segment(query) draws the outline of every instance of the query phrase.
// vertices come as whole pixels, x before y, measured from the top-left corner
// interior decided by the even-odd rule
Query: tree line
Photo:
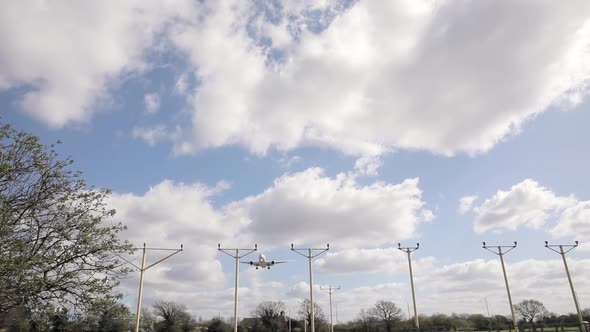
[[[48,331],[53,332],[125,332],[134,330],[135,316],[128,307],[113,300],[103,300],[95,302],[83,312],[74,313],[69,312],[67,308],[50,306],[47,311],[38,311],[32,314],[25,310],[12,310],[9,317],[5,317],[5,321],[10,323],[1,326],[9,332]],[[146,332],[185,332],[198,331],[211,326],[223,326],[213,331],[226,331],[225,325],[220,325],[216,319],[206,322],[198,321],[189,313],[184,305],[168,301],[157,301],[150,307],[142,308],[142,316],[139,330]]]
[[[405,316],[399,306],[392,301],[384,300],[378,300],[373,306],[361,309],[354,319],[348,322],[335,324],[334,331],[371,332],[414,331],[414,318]],[[513,326],[512,322],[508,315],[500,315],[488,316],[481,314],[453,314],[449,315],[437,313],[429,315],[419,315],[420,329],[424,331],[474,331],[507,330]],[[288,317],[285,312],[286,306],[282,301],[264,301],[258,305],[249,318],[242,320],[239,327],[241,331],[258,332],[275,332],[288,331]],[[518,324],[535,324],[541,326],[577,326],[578,322],[577,315],[572,313],[559,315],[548,311],[542,303],[533,299],[526,299],[513,306],[519,318]],[[306,299],[300,303],[298,310],[291,319],[291,328],[292,332],[310,331],[310,302]],[[324,332],[329,331],[329,322],[321,306],[314,306],[315,327],[317,331]],[[590,308],[583,310],[583,315],[586,320],[590,320]]]
[[[34,315],[28,315],[23,311],[12,311],[12,324],[3,327],[10,332],[42,331],[67,332],[124,332],[133,330],[134,316],[127,307],[112,300],[97,301],[82,314],[72,314],[64,308],[51,307],[48,311],[38,312]],[[190,332],[197,331],[220,332],[232,332],[233,328],[231,316],[226,319],[218,317],[207,320],[196,318],[190,314],[184,305],[169,301],[157,301],[150,307],[142,308],[142,315],[140,330],[146,332]],[[292,332],[310,331],[310,302],[306,299],[299,303],[299,307],[292,313],[293,317],[289,317],[286,305],[280,301],[265,301],[258,304],[247,318],[242,319],[239,324],[239,332],[287,332],[290,320]],[[334,331],[369,332],[414,331],[414,317],[405,318],[400,308],[394,302],[379,299],[372,307],[361,309],[354,320],[334,325]],[[419,316],[421,331],[485,331],[503,329],[507,329],[513,325],[507,315],[497,315],[489,317],[481,314],[436,314]],[[576,314],[559,315],[548,312],[542,303],[532,299],[523,301],[514,306],[521,323],[553,326],[557,325],[574,326],[578,323]],[[329,332],[329,322],[321,306],[314,306],[315,327],[318,332]],[[584,319],[590,319],[590,307],[584,310]]]
[[[354,320],[343,324],[339,324],[335,327],[335,331],[373,332],[410,331],[414,330],[414,317],[405,318],[400,308],[393,302],[380,299],[373,307],[366,309],[361,309]],[[512,321],[508,315],[500,315],[488,316],[481,314],[458,314],[454,313],[450,315],[439,313],[428,315],[419,315],[419,322],[421,331],[473,331],[506,330],[512,328]],[[550,313],[541,302],[533,299],[526,299],[513,306],[518,318],[517,324],[521,326],[537,325],[542,326],[579,326],[578,318],[576,313],[564,314]],[[590,320],[590,308],[585,308],[582,313],[585,320]]]

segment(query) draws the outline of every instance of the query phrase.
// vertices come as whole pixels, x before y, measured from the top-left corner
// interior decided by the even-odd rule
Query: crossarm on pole
[[[182,243],[180,249],[155,249],[158,250],[176,250],[173,253],[155,262],[144,268],[144,272],[145,271],[152,267],[169,258],[183,251],[183,246]],[[152,250],[154,250],[153,248]]]

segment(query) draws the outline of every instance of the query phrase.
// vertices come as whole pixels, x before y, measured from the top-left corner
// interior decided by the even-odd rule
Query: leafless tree
[[[142,306],[141,311],[140,330],[143,332],[155,332],[156,322],[157,322],[155,313],[147,307],[143,307]]]
[[[284,303],[280,301],[264,301],[257,306],[253,314],[255,316],[260,319],[261,323],[272,332],[277,332],[284,323],[282,314],[284,314],[286,307]]]
[[[386,328],[387,332],[391,332],[396,321],[400,321],[402,314],[402,310],[394,303],[390,301],[380,300],[367,312],[376,319],[384,323]]]
[[[191,331],[195,322],[191,315],[186,310],[186,306],[174,302],[164,301],[158,301],[152,305],[156,316],[157,316],[163,319],[156,324],[156,331]]]
[[[513,306],[518,315],[531,324],[536,318],[540,318],[546,315],[548,312],[544,305],[539,301],[532,299],[526,299]]]
[[[361,309],[358,315],[357,320],[358,326],[359,324],[362,330],[362,331],[367,332],[370,330],[371,326],[373,326],[376,321],[375,317],[374,316],[370,314],[369,310],[367,310],[363,308],[364,309]]]
[[[305,320],[308,327],[310,328],[311,324],[311,307],[309,299],[305,299],[305,300],[301,302],[300,307],[298,313],[301,318]],[[320,329],[319,328],[322,324],[326,322],[325,315],[322,308],[315,303],[314,304],[314,321],[316,328]]]

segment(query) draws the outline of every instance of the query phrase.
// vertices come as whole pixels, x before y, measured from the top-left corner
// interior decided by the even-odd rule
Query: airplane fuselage
[[[283,261],[267,260],[265,256],[262,254],[260,254],[257,261],[243,261],[240,263],[247,264],[257,267],[255,268],[257,269],[261,268],[259,267],[270,269],[270,267],[275,265],[276,264],[286,263],[288,261]]]
[[[263,268],[271,269],[269,268],[274,265],[275,265],[276,262],[273,260],[268,261],[264,255],[262,254],[260,254],[257,261],[242,262],[256,267],[256,269]]]
[[[252,265],[256,265],[257,270],[260,267],[270,269],[270,266],[274,265],[274,261],[267,261],[265,256],[262,254],[260,254],[258,258],[258,264],[250,264]]]

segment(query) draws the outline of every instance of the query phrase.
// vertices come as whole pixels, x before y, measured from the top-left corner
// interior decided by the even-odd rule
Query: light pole
[[[517,241],[514,241],[514,245],[508,246],[487,246],[485,242],[483,242],[483,248],[499,256],[500,258],[504,279],[508,297],[511,313],[513,321],[513,326],[516,331],[518,331],[518,328],[513,305],[507,277],[503,257],[503,255],[514,249],[517,245]],[[502,248],[510,248],[504,252],[503,252]],[[489,249],[494,248],[495,250]]]
[[[330,317],[330,332],[334,332],[333,328],[332,309],[332,295],[334,292],[335,291],[340,289],[340,286],[335,287],[330,285],[330,286],[323,288],[320,285],[320,290],[321,290],[329,294]]]
[[[238,324],[238,291],[239,269],[239,259],[257,250],[257,244],[254,245],[254,248],[242,249],[235,248],[231,249],[225,248],[221,248],[220,244],[218,244],[218,250],[226,254],[231,257],[235,258],[235,280],[234,303],[234,332],[237,332]],[[240,255],[240,250],[246,251],[245,254]],[[230,253],[231,251],[235,251],[235,254]]]
[[[569,284],[572,294],[577,312],[578,317],[580,326],[580,331],[583,332],[586,328],[584,325],[583,319],[580,308],[578,300],[576,295],[571,277],[569,271],[565,255],[566,254],[573,249],[579,245],[577,240],[574,245],[549,245],[547,240],[545,242],[545,247],[561,255],[564,265]],[[559,251],[555,249],[553,248],[559,248]],[[565,247],[567,250],[563,251]]]
[[[302,249],[294,248],[292,243],[291,246],[291,250],[309,259],[309,267],[310,289],[310,331],[315,332],[315,326],[314,313],[313,290],[313,282],[312,263],[312,259],[324,253],[329,250],[329,244],[326,245],[326,248],[310,248]],[[307,251],[307,254],[304,254],[305,251]]]
[[[135,248],[133,250],[142,249],[142,262],[140,267],[136,265],[132,262],[120,256],[119,257],[129,264],[136,268],[140,271],[140,275],[137,306],[135,321],[135,327],[134,331],[137,332],[139,331],[139,327],[141,312],[141,307],[143,286],[143,282],[144,272],[150,268],[171,257],[182,251],[183,251],[183,246],[181,243],[180,249],[160,248],[147,248],[145,242],[142,248]],[[146,260],[146,255],[148,250],[155,251],[174,251],[174,252],[163,258],[145,267]]]
[[[415,296],[415,291],[414,287],[413,276],[411,260],[411,253],[419,249],[419,244],[418,242],[416,247],[401,247],[401,243],[398,243],[398,249],[407,253],[409,268],[411,287],[413,303],[414,315],[415,326],[418,330],[419,328],[419,321],[417,312],[417,308]]]

